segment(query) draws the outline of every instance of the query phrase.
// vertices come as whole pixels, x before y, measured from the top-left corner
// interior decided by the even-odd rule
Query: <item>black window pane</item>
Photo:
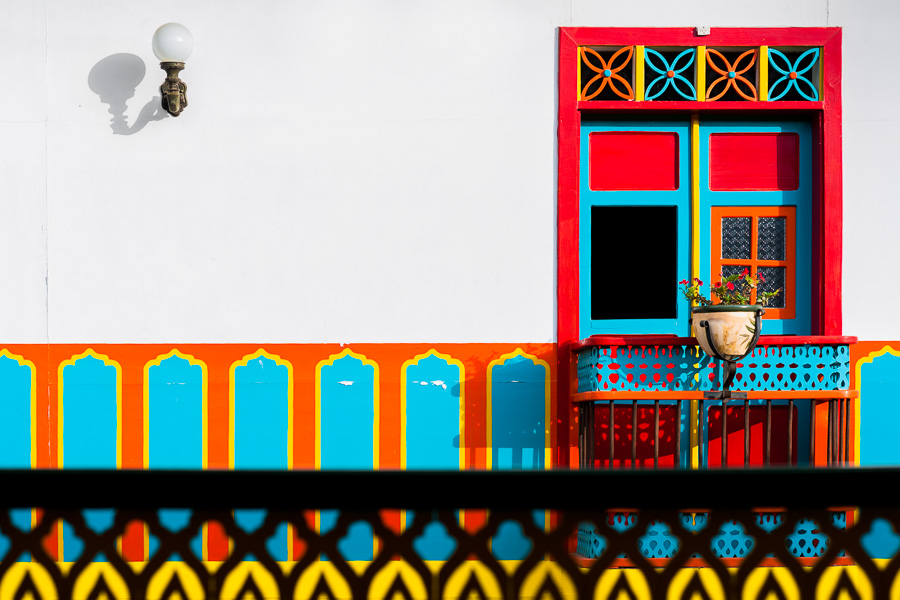
[[[677,271],[677,213],[675,207],[604,207],[591,208],[591,318],[596,320],[623,319],[676,318],[679,278]]]
[[[785,308],[785,291],[786,269],[783,267],[758,267],[757,273],[760,278],[757,291],[759,293],[771,292],[779,289],[780,293],[770,299],[767,306],[773,308]],[[761,281],[764,277],[765,281]]]
[[[751,259],[751,217],[726,217],[722,219],[722,254],[721,258],[732,259]]]
[[[759,217],[758,234],[758,249],[757,251],[758,259],[765,260],[785,260],[786,248],[786,219],[783,217]]]

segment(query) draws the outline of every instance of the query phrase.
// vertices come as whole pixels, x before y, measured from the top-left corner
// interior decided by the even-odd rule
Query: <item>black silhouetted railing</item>
[[[421,472],[83,471],[0,471],[0,590],[12,597],[72,597],[76,588],[91,598],[123,586],[131,598],[191,596],[189,579],[207,597],[356,597],[446,598],[451,597],[617,597],[621,591],[633,597],[769,597],[810,597],[831,585],[824,597],[862,597],[860,586],[871,586],[875,598],[887,597],[900,572],[900,515],[890,482],[900,480],[900,469],[797,469],[662,471]],[[143,523],[155,546],[148,561],[138,564],[124,560],[118,540],[135,521]],[[194,542],[209,523],[218,523],[229,541],[227,558],[220,562],[202,561]],[[63,520],[81,544],[78,557],[71,563],[55,562],[50,544]],[[373,554],[367,561],[348,560],[345,541],[360,524],[373,537]],[[282,525],[289,525],[296,555],[280,563],[270,554],[271,540]],[[15,524],[10,509],[41,507],[31,528]],[[259,524],[249,528],[234,517],[236,509],[265,509]],[[112,519],[100,528],[87,517],[83,509],[111,509]],[[176,528],[161,518],[160,508],[184,509],[184,522]],[[423,556],[422,539],[446,540],[442,551]],[[327,528],[313,515],[326,508],[341,513]],[[394,526],[386,516],[390,510],[406,511],[405,526]],[[106,560],[104,570],[96,570],[97,560]]]

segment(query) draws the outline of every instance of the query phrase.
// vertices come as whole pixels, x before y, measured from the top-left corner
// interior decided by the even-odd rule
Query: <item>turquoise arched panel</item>
[[[234,469],[287,469],[289,452],[290,374],[288,367],[260,354],[234,369]],[[288,533],[286,524],[280,524],[272,542],[272,557],[282,561],[288,558]],[[235,510],[235,521],[254,520],[252,514],[259,511]]]
[[[62,372],[62,433],[63,467],[67,469],[115,469],[117,465],[118,374],[116,366],[108,364],[92,355],[88,354],[63,367]],[[75,561],[81,553],[82,544],[68,524],[63,525],[63,561]],[[106,560],[99,557],[94,560]]]
[[[461,420],[460,407],[460,368],[431,353],[406,369],[406,428],[406,469],[459,469],[460,424]]]
[[[493,469],[543,469],[545,450],[545,415],[547,399],[546,379],[548,375],[546,367],[525,356],[516,355],[491,368],[490,379],[491,440],[492,464]],[[527,554],[532,544],[522,533],[520,527],[504,524],[498,529],[497,534],[492,540],[492,550],[495,557],[501,560],[516,560]],[[537,509],[534,513],[535,524],[544,527],[544,512]]]
[[[374,468],[374,444],[376,367],[348,353],[330,363],[322,364],[320,371],[319,385],[320,435],[320,468],[325,469],[354,469],[369,470]],[[370,528],[359,526],[351,526],[340,550],[347,560],[371,560],[373,556],[373,539]],[[323,534],[333,528],[337,518],[337,511],[320,511],[320,530]]]
[[[203,425],[202,421],[203,401],[203,368],[199,365],[193,365],[186,359],[173,355],[148,368],[148,468],[171,469],[203,469],[202,457]]]
[[[321,431],[320,452],[322,469],[372,469],[374,465],[374,401],[375,367],[351,355],[347,354],[332,363],[321,366],[320,389]]]
[[[264,356],[252,358],[246,365],[239,366],[234,369],[234,468],[239,469],[284,469],[288,468],[289,372],[287,366],[278,364],[273,360]]]
[[[492,464],[494,469],[544,469],[545,439],[546,383],[547,372],[546,367],[524,356],[515,356],[492,368],[491,387],[491,416]]]
[[[27,364],[21,364],[16,360],[4,355],[0,355],[0,468],[31,468],[31,398],[32,370]]]
[[[31,424],[32,368],[27,364],[21,364],[16,360],[5,355],[0,355],[0,468],[9,468],[26,469],[31,468]],[[9,515],[14,525],[25,532],[31,530],[31,509],[9,509]],[[22,562],[30,561],[30,553],[25,553],[17,559]]]
[[[860,420],[859,429],[860,451],[859,461],[861,466],[889,465],[896,466],[900,465],[900,447],[896,442],[896,423],[900,418],[900,405],[897,401],[896,391],[900,385],[900,356],[887,353],[872,358],[870,362],[863,363],[860,370]]]
[[[147,397],[148,446],[147,469],[203,469],[203,368],[177,355],[172,355],[147,368]],[[181,510],[160,509],[160,519],[166,522],[177,518]],[[199,537],[192,541],[192,548],[198,557],[202,557],[202,542]],[[157,551],[158,540],[151,535],[149,542],[149,551],[151,556]]]
[[[460,399],[462,391],[460,366],[432,353],[407,366],[405,372],[405,464],[407,469],[459,470],[460,466],[459,450],[461,435],[460,426],[463,416],[460,411]],[[416,551],[423,560],[445,560],[455,543],[447,534],[442,525],[431,523],[421,538],[417,540]],[[416,514],[412,511],[407,511],[407,523],[411,525]]]
[[[115,469],[117,464],[117,368],[91,355],[86,355],[63,368],[62,393],[63,413],[62,440],[64,468]]]

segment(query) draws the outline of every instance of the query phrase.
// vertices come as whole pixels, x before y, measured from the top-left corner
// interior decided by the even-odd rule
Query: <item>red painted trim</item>
[[[725,101],[709,102],[687,101],[608,101],[580,101],[576,103],[578,110],[610,110],[619,111],[626,110],[649,111],[679,111],[688,110],[697,112],[716,111],[771,111],[775,110],[792,111],[803,111],[820,110],[825,107],[822,102],[797,101],[772,102],[750,101]]]
[[[578,186],[579,164],[578,150],[579,142],[580,114],[576,109],[576,100],[578,91],[577,70],[577,45],[565,29],[560,29],[559,108],[558,137],[559,141],[558,164],[558,244],[557,252],[558,264],[558,339],[560,343],[578,340],[578,270],[579,266],[578,219]],[[568,371],[561,369],[561,373]]]
[[[813,220],[811,332],[825,338],[783,336],[785,345],[801,343],[855,343],[857,338],[840,338],[842,327],[842,162],[841,118],[842,34],[840,28],[713,28],[709,36],[695,37],[693,28],[571,28],[559,29],[558,146],[558,204],[557,285],[558,399],[568,398],[574,388],[574,362],[568,348],[578,347],[578,228],[579,133],[582,112],[625,114],[675,112],[686,117],[692,112],[730,111],[729,115],[766,114],[810,115],[813,124],[813,163]],[[758,46],[819,46],[823,48],[822,98],[820,102],[578,102],[578,45],[623,45],[657,46],[753,47]],[[559,465],[573,465],[569,457],[577,446],[574,413],[560,409],[557,420],[557,456]],[[778,345],[777,338],[763,337],[762,345]]]
[[[585,402],[600,402],[644,400],[648,399],[667,400],[696,400],[703,399],[706,392],[691,390],[617,390],[584,392],[573,394],[569,402],[574,404]],[[825,400],[847,398],[852,399],[859,398],[860,390],[817,390],[805,391],[789,390],[769,391],[743,390],[749,400],[777,400],[802,399]]]
[[[842,75],[841,30],[831,30],[831,35],[823,46],[823,99],[828,109],[823,111],[823,125],[822,140],[823,146],[822,233],[823,237],[822,252],[822,329],[820,333],[827,335],[841,334],[842,325],[842,130],[841,79]]]
[[[820,157],[814,173],[813,189],[815,209],[813,219],[813,299],[811,332],[822,335],[840,335],[842,324],[841,288],[842,262],[841,35],[841,28],[713,28],[710,36],[696,37],[692,28],[578,28],[560,28],[558,185],[558,341],[561,347],[578,340],[578,158],[579,128],[582,111],[614,112],[618,114],[665,111],[676,111],[687,116],[687,112],[726,111],[753,113],[803,112],[813,116],[815,155]],[[822,100],[818,102],[578,102],[577,49],[579,45],[598,45],[621,46],[630,44],[673,46],[821,46],[823,66]],[[561,367],[568,353],[560,352]]]
[[[575,106],[578,95],[577,45],[564,28],[559,33],[558,141],[557,270],[557,340],[571,342],[578,339],[578,270],[579,266],[578,229],[578,156],[580,115]],[[560,403],[557,418],[557,461],[559,466],[577,466],[577,456],[573,462],[571,454],[578,445],[576,419],[572,410],[566,410],[567,403]],[[571,391],[577,389],[573,386],[575,366],[571,352],[557,352],[557,370],[558,376],[557,399],[569,398]]]
[[[707,47],[730,46],[820,46],[831,36],[840,32],[840,28],[712,28],[709,36],[696,36],[693,28],[598,28],[568,27],[561,29],[561,38],[564,34],[577,45],[598,45],[619,46],[631,44],[650,46],[658,45],[669,46],[694,46],[703,45]]]
[[[672,335],[595,335],[569,346],[574,352],[587,347],[605,346],[697,346],[695,337],[679,337]],[[811,345],[850,345],[858,343],[858,338],[854,336],[823,336],[761,335],[757,346],[788,346]]]

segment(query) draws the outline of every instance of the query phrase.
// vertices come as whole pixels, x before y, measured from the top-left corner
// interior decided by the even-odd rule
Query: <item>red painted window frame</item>
[[[842,247],[841,50],[841,28],[712,28],[711,35],[698,37],[692,28],[576,28],[559,29],[558,154],[558,275],[557,290],[558,312],[558,344],[562,348],[578,341],[579,290],[578,269],[579,196],[578,192],[580,127],[583,115],[649,115],[671,113],[688,116],[692,113],[713,114],[723,110],[738,116],[767,114],[777,118],[805,118],[811,121],[813,130],[813,224],[811,335],[841,335],[842,321],[841,291]],[[821,101],[804,102],[578,101],[578,47],[583,45],[604,46],[642,45],[647,46],[797,46],[822,48]]]
[[[557,265],[558,398],[568,398],[576,383],[575,362],[569,349],[579,345],[579,151],[582,115],[601,116],[623,115],[648,117],[654,114],[688,116],[694,113],[712,115],[724,111],[737,116],[766,115],[787,120],[801,118],[808,119],[812,125],[813,174],[811,334],[821,336],[842,336],[842,147],[841,143],[842,111],[841,97],[842,59],[842,33],[840,28],[712,28],[710,35],[696,36],[693,28],[571,28],[559,28]],[[585,46],[721,46],[822,47],[821,99],[816,102],[579,101],[578,47]],[[559,410],[557,425],[558,440],[569,440],[574,427],[574,417],[569,410]],[[556,465],[569,465],[577,448],[558,444]]]

